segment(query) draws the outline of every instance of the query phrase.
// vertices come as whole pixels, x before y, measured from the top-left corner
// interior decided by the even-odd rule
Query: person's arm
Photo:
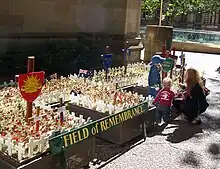
[[[155,98],[153,102],[155,104],[159,102],[160,95],[161,91],[159,91]]]

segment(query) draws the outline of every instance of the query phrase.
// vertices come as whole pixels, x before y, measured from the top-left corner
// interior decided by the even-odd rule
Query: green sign
[[[172,58],[165,58],[167,59],[163,62],[162,67],[164,72],[169,72],[172,68],[174,63],[172,62],[174,62]]]
[[[131,108],[115,114],[106,117],[90,123],[81,127],[68,132],[60,133],[62,134],[57,135],[58,133],[51,137],[49,141],[50,147],[53,155],[56,155],[63,151],[62,150],[87,139],[92,136],[94,136],[109,129],[122,123],[127,120],[134,118],[134,117],[139,115],[148,111],[148,104],[149,103],[145,102],[143,103],[138,105]]]

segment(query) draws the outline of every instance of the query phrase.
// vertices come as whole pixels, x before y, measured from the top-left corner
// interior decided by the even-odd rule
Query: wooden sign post
[[[183,54],[182,57],[182,64],[181,62],[182,66],[182,72],[181,83],[185,83],[184,82],[185,68],[185,54]]]
[[[167,59],[169,58],[169,54],[171,53],[165,51],[164,56],[163,57]],[[167,72],[163,71],[162,72],[162,81],[166,76],[167,78]]]
[[[173,58],[173,64],[172,68],[170,72],[170,78],[172,79],[173,74],[173,70],[175,63],[175,53],[176,49],[174,47],[172,50],[173,52],[170,57]]]
[[[128,73],[127,72],[127,59],[128,61],[127,57],[128,43],[128,41],[126,41],[124,46],[125,46],[123,50],[122,50],[124,53],[123,58],[123,62],[125,69],[124,70],[124,74]]]
[[[59,116],[60,124],[61,128],[63,126],[64,120],[65,117],[63,116],[65,116],[64,113],[63,107],[64,105],[63,100],[61,97],[59,101],[60,103],[60,107],[58,109]]]
[[[105,78],[107,82],[108,79],[108,68],[106,68],[105,71]],[[105,54],[109,54],[109,46],[106,46],[105,50]]]
[[[34,65],[35,57],[33,56],[29,56],[28,58],[27,71],[28,73],[33,72],[34,72]],[[32,102],[27,102],[27,109],[26,118],[26,122],[28,122],[28,120],[31,116],[32,118],[32,110],[33,112],[32,106]]]
[[[105,71],[105,78],[107,82],[108,79],[108,71],[112,63],[112,54],[110,53],[109,46],[106,46],[105,50],[105,54],[101,55],[102,59],[101,57]]]
[[[162,21],[163,7],[163,0],[161,0],[160,7],[160,12],[159,25],[160,27],[162,25]]]

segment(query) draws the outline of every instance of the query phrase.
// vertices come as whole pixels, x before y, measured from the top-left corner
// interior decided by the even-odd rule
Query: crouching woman
[[[183,113],[186,117],[188,121],[194,124],[199,124],[201,123],[201,119],[199,118],[199,114],[204,113],[207,108],[209,105],[206,100],[205,89],[205,88],[202,81],[200,76],[197,70],[191,68],[187,70],[185,75],[185,79],[186,87],[185,85],[186,91],[184,92],[184,96],[182,101],[174,101],[174,102],[173,106],[181,113]]]

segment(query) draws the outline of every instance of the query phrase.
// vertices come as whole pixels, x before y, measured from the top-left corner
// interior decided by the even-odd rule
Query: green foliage
[[[160,8],[160,0],[142,0],[142,2],[141,6],[142,12],[146,12],[150,15],[153,15],[158,8]]]
[[[210,12],[214,10],[215,11],[220,9],[220,1],[218,0],[164,0],[163,3],[163,9],[164,7],[163,14],[165,14],[167,16],[173,16],[190,13],[191,12]],[[143,12],[147,12],[149,14],[154,14],[157,9],[160,9],[160,0],[142,0],[142,10]]]
[[[218,0],[200,0],[201,2],[199,8],[200,11],[203,12],[209,12],[220,11],[220,1]]]

